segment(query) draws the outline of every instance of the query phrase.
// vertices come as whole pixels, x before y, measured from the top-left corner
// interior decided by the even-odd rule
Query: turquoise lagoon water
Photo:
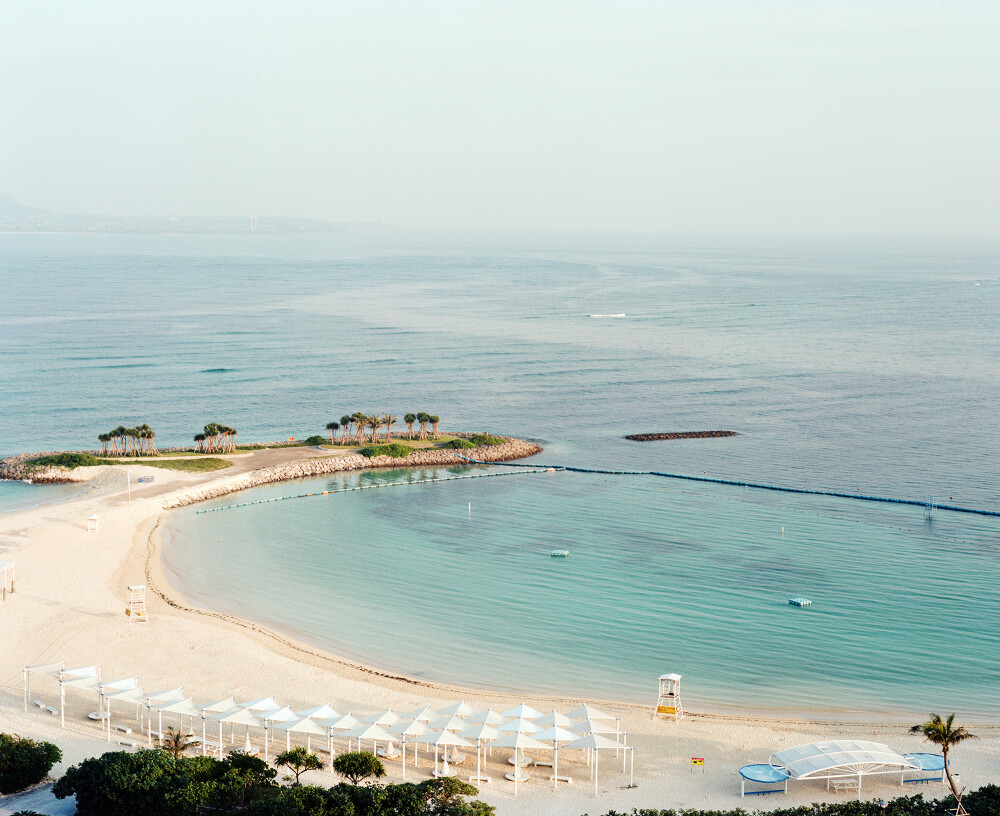
[[[941,666],[957,660],[963,671],[947,678],[947,706],[980,717],[1000,718],[1000,589],[995,578],[1000,520],[969,520],[939,511],[927,519],[921,509],[859,507],[845,500],[790,500],[752,490],[722,490],[645,477],[602,477],[558,472],[395,487],[205,513],[189,507],[171,518],[165,557],[171,580],[197,603],[275,626],[301,639],[379,667],[437,680],[649,703],[657,675],[675,669],[683,674],[691,703],[718,710],[862,711],[918,714],[939,694]],[[428,479],[461,471],[428,469],[414,473],[391,471],[271,486],[211,503],[207,507],[366,483]],[[812,608],[791,608],[786,600],[803,594],[814,601]],[[553,547],[572,551],[566,560],[549,556]]]
[[[0,453],[82,447],[116,424],[151,423],[161,446],[185,442],[209,420],[234,425],[246,441],[311,435],[347,411],[424,410],[441,415],[443,427],[517,434],[541,440],[547,463],[693,473],[784,485],[1000,507],[1000,276],[997,247],[964,243],[737,242],[581,236],[398,235],[351,236],[0,235]],[[207,604],[261,620],[370,663],[450,680],[646,701],[661,671],[684,673],[690,697],[723,706],[837,708],[926,713],[929,705],[997,717],[997,523],[988,519],[889,507],[676,482],[558,474],[473,480],[359,493],[201,516],[182,510],[166,553],[178,585]],[[627,443],[626,432],[735,429],[739,437],[652,444]],[[811,609],[791,609],[786,598],[802,594],[817,601]],[[547,557],[555,546],[573,551],[564,562]],[[591,320],[588,313],[621,313],[625,319]],[[262,491],[299,492],[297,484]]]

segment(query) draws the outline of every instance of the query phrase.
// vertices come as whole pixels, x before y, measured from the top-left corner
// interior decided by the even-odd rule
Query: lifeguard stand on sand
[[[148,621],[148,617],[145,600],[145,585],[128,585],[127,603],[125,613],[128,623]]]
[[[673,717],[674,723],[684,716],[680,696],[680,687],[681,675],[672,673],[660,675],[658,698],[653,719]]]

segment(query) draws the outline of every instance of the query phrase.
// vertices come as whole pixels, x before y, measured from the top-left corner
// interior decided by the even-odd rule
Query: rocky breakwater
[[[541,452],[541,447],[530,442],[504,437],[507,441],[502,444],[458,450],[436,448],[417,450],[402,458],[383,456],[368,458],[358,454],[310,458],[291,463],[259,469],[242,475],[219,481],[201,488],[188,490],[166,498],[163,503],[164,510],[194,504],[243,490],[276,482],[320,476],[332,473],[365,469],[384,468],[468,465],[468,461],[458,455],[486,462],[501,462],[525,458]]]
[[[55,455],[59,452],[32,454],[30,458],[22,456],[14,456],[0,459],[0,480],[25,480],[37,484],[56,484],[82,482],[89,480],[92,476],[92,469],[85,468],[80,471],[59,467],[44,466],[31,464],[31,459],[48,455]]]

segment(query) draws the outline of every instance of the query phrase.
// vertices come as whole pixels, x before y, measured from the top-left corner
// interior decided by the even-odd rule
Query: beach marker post
[[[691,771],[693,772],[696,767],[700,767],[703,774],[704,772],[704,757],[691,757]]]
[[[660,675],[657,704],[654,712],[653,719],[672,717],[675,723],[684,716],[680,696],[680,687],[681,675],[673,673]]]

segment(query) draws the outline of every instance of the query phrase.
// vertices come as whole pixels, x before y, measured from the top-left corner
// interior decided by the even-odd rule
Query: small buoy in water
[[[785,528],[783,527],[782,526],[781,531],[781,532],[784,537]]]

